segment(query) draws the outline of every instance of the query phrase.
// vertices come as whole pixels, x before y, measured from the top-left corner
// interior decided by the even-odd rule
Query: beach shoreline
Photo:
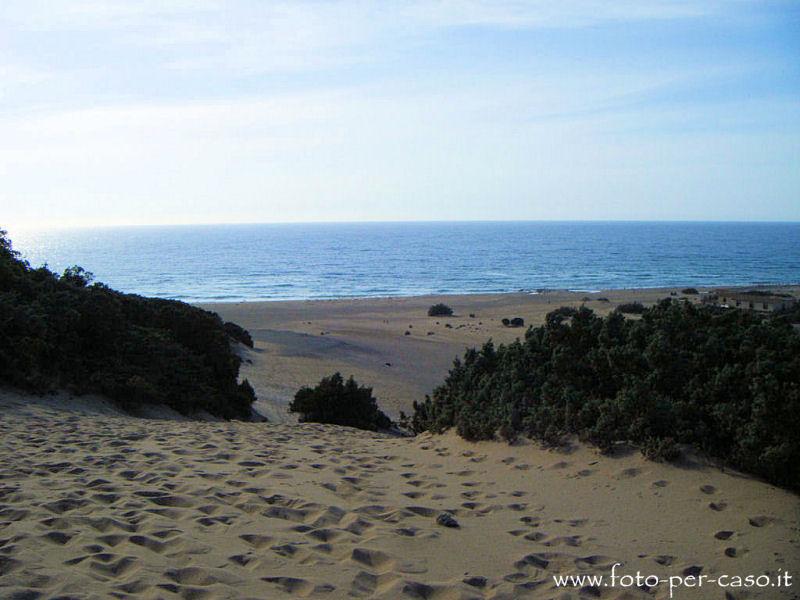
[[[701,295],[682,295],[680,286],[583,292],[547,289],[533,294],[527,292],[347,298],[323,300],[273,301],[197,304],[249,330],[254,339],[254,349],[244,349],[241,376],[251,382],[259,399],[256,404],[257,410],[276,422],[293,422],[294,417],[285,410],[297,390],[337,371],[346,377],[352,374],[362,385],[373,387],[380,406],[395,420],[401,412],[411,413],[413,401],[420,401],[444,380],[455,359],[461,357],[466,349],[479,346],[491,339],[496,344],[507,344],[523,336],[528,326],[543,324],[547,313],[561,306],[587,306],[602,316],[624,303],[637,302],[650,305],[664,298],[685,298],[691,302],[699,302]],[[450,305],[456,313],[449,317],[427,317],[427,308],[440,302]],[[745,286],[737,289],[760,288],[800,295],[800,286]],[[523,318],[523,327],[505,327],[502,318]],[[717,286],[695,288],[700,292],[715,290]]]
[[[364,301],[409,298],[444,298],[482,296],[537,295],[552,293],[586,294],[601,295],[608,293],[618,293],[651,291],[655,292],[662,291],[666,293],[673,291],[680,293],[682,289],[694,288],[703,293],[712,292],[720,289],[742,291],[757,289],[767,291],[800,290],[800,280],[791,282],[777,283],[726,284],[722,283],[708,284],[682,284],[674,286],[653,286],[589,289],[567,288],[537,288],[497,291],[455,292],[440,292],[376,295],[354,295],[323,297],[273,298],[263,298],[213,301],[199,300],[184,301],[192,305],[203,307],[245,304],[273,303]]]

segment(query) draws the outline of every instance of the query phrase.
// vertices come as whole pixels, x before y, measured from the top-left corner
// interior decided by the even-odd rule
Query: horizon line
[[[499,223],[510,224],[519,223],[677,223],[762,224],[800,224],[800,219],[669,219],[543,219],[396,219],[380,220],[376,219],[354,220],[316,220],[302,221],[298,220],[276,221],[218,221],[139,223],[106,223],[68,224],[46,223],[42,224],[16,223],[0,224],[0,231],[25,230],[59,230],[149,228],[191,227],[240,226],[288,225],[347,225],[370,224],[396,224]]]

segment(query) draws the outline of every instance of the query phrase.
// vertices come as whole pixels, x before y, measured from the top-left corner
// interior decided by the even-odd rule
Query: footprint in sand
[[[577,567],[582,570],[608,570],[617,561],[609,557],[601,555],[591,555],[589,556],[576,558],[574,562]]]
[[[582,543],[580,536],[560,536],[562,537],[557,537],[542,543],[544,545],[549,547],[563,545],[574,547],[579,547]]]
[[[181,585],[200,586],[210,586],[218,581],[208,570],[196,567],[186,567],[178,569],[168,570],[165,574],[168,578]]]
[[[637,468],[628,468],[623,470],[616,476],[620,479],[627,479],[637,477],[641,473],[641,469]]]
[[[125,576],[138,568],[140,561],[134,557],[122,557],[116,560],[113,554],[106,553],[95,555],[90,565],[91,569],[100,575],[112,578],[121,578]]]
[[[401,495],[403,495],[411,499],[417,499],[425,496],[427,492],[412,491],[410,492],[405,492]]]
[[[381,551],[364,548],[354,548],[351,555],[353,561],[371,568],[377,569],[390,570],[395,561],[387,554]]]
[[[704,567],[701,565],[691,565],[684,568],[681,573],[685,577],[698,577],[702,572]]]
[[[270,544],[273,540],[273,538],[269,536],[256,534],[244,534],[239,537],[250,545],[257,549],[261,549],[265,547]]]
[[[306,597],[317,591],[316,587],[313,583],[301,578],[289,577],[264,577],[262,580],[269,583],[274,584],[281,588],[286,593],[296,597]],[[319,591],[333,591],[335,587],[325,584]]]
[[[546,569],[550,563],[550,554],[538,553],[532,553],[534,554],[529,554],[514,563],[514,568],[521,570],[531,567],[538,569]]]
[[[760,528],[771,524],[777,521],[771,517],[761,515],[749,518],[749,524],[754,527]]]
[[[232,555],[228,557],[228,560],[237,565],[241,567],[247,567],[247,565],[253,563],[254,561],[258,562],[254,556],[247,554],[239,554],[237,555]]]
[[[68,544],[73,537],[73,536],[68,534],[61,531],[54,531],[43,535],[42,538],[47,541],[62,546]]]
[[[354,597],[372,597],[376,595],[381,595],[387,592],[398,579],[398,576],[392,573],[375,574],[364,571],[360,571],[353,580],[351,587],[350,595]]]

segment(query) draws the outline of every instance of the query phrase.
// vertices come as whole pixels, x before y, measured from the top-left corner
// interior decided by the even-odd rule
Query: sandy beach
[[[681,298],[680,287],[636,290],[611,290],[594,293],[561,291],[476,295],[423,296],[402,298],[374,298],[315,301],[292,301],[212,304],[203,307],[218,313],[226,320],[234,321],[250,331],[256,344],[253,352],[248,350],[241,374],[253,384],[259,399],[257,408],[275,422],[293,422],[293,416],[286,413],[285,408],[301,385],[315,385],[322,378],[339,370],[345,377],[352,374],[361,384],[373,387],[381,407],[395,419],[401,410],[410,413],[413,400],[421,400],[444,380],[455,358],[463,356],[465,348],[479,346],[491,338],[496,344],[508,343],[524,335],[527,325],[542,325],[547,313],[560,306],[587,306],[603,316],[622,303],[635,302],[651,304],[674,293]],[[453,317],[427,317],[427,308],[438,302],[445,302],[456,311]],[[504,327],[501,319],[523,317],[525,328]],[[773,288],[798,294],[800,286]],[[687,299],[697,303],[700,296],[690,295]]]
[[[610,459],[580,445],[559,452],[499,443],[470,444],[452,435],[394,438],[335,426],[144,419],[127,416],[100,400],[59,398],[37,399],[5,391],[0,396],[0,596],[4,598],[429,598],[669,598],[665,584],[649,592],[637,588],[556,587],[552,575],[609,573],[612,564],[619,562],[618,573],[667,576],[773,574],[799,565],[797,496],[772,486],[695,461],[673,467],[646,461],[635,451]],[[674,589],[675,598],[790,598],[791,588],[746,593],[714,587]],[[461,527],[448,529],[435,521],[444,510],[452,514]]]

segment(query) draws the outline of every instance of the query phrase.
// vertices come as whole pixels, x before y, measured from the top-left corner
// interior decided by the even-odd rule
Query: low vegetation
[[[777,311],[773,314],[774,318],[791,324],[800,325],[800,301],[799,301],[786,308]]]
[[[429,307],[427,314],[432,317],[437,316],[452,316],[454,313],[453,309],[449,306],[443,303],[438,303]]]
[[[415,403],[413,414],[404,420],[411,430],[440,432],[451,427],[470,441],[498,437],[512,440],[521,434],[556,445],[566,435],[576,435],[608,451],[618,442],[635,442],[649,458],[669,460],[677,457],[677,444],[689,444],[736,467],[788,487],[800,489],[800,337],[785,319],[769,318],[743,311],[729,311],[668,299],[641,312],[641,319],[628,319],[617,310],[602,318],[586,307],[558,309],[547,316],[545,325],[527,330],[524,340],[497,347],[490,342],[479,349],[471,349],[456,363],[443,384],[421,403]]]
[[[688,288],[684,288],[681,292],[682,294],[687,295],[695,295],[699,294],[699,291],[695,288],[690,287]]]
[[[643,304],[639,302],[630,302],[628,303],[623,303],[617,306],[616,309],[619,312],[625,314],[641,314],[646,310]]]
[[[349,426],[372,431],[389,428],[391,424],[389,417],[380,410],[370,388],[359,385],[351,375],[346,382],[339,372],[324,378],[314,387],[303,387],[296,394],[289,407],[290,411],[300,413],[300,422],[314,422]]]
[[[747,290],[741,293],[743,294],[752,296],[773,297],[777,297],[790,298],[793,296],[791,294],[783,292],[766,290],[750,289],[752,290]]]
[[[92,275],[80,267],[71,267],[60,276],[43,267],[34,269],[14,251],[4,231],[0,233],[0,382],[37,392],[58,388],[78,393],[100,393],[130,409],[143,404],[165,404],[185,414],[203,410],[223,418],[248,418],[255,395],[249,382],[237,382],[240,360],[231,345],[231,337],[252,345],[249,334],[237,325],[224,323],[218,315],[177,301],[147,298],[115,291],[100,283],[92,283]]]
[[[501,319],[502,324],[507,327],[524,327],[524,319],[519,317],[515,317],[510,319],[506,318]]]

